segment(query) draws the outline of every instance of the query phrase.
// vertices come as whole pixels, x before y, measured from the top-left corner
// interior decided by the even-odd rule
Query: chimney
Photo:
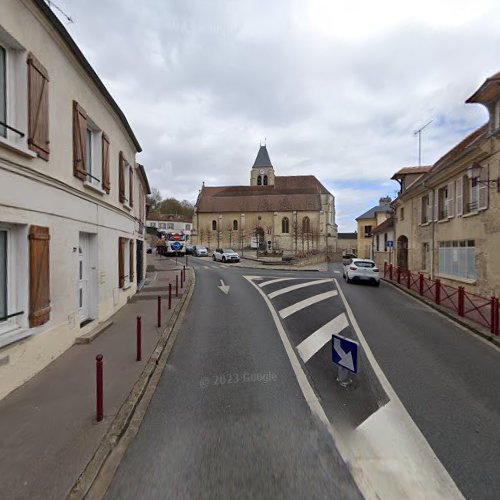
[[[380,206],[386,205],[390,205],[391,201],[392,201],[390,196],[385,196],[387,197],[380,198],[379,203]]]

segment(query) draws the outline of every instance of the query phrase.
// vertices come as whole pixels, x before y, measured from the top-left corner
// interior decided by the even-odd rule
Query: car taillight
[[[357,268],[353,266],[350,266],[349,269],[352,270],[357,270]]]
[[[376,268],[371,269],[374,271],[372,272],[379,272],[379,270],[380,269]]]

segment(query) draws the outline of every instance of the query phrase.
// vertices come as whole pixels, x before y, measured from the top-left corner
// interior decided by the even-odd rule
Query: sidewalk
[[[111,318],[114,323],[90,343],[72,347],[32,379],[0,401],[0,497],[7,499],[61,499],[65,498],[88,463],[125,402],[135,384],[147,370],[148,361],[159,340],[167,335],[166,328],[178,316],[183,296],[190,286],[190,272],[186,272],[184,287],[180,289],[180,272],[183,260],[176,266],[175,259],[149,255],[148,263],[156,269],[147,273],[145,286],[134,298]],[[98,353],[104,355],[104,420],[96,422],[95,358]],[[142,361],[136,362],[136,318],[142,315]],[[157,327],[157,295],[162,295],[162,327]],[[168,310],[168,283],[173,287],[172,310]],[[175,298],[175,276],[179,274],[179,298]]]
[[[259,260],[255,257],[241,257],[240,262],[236,263],[231,263],[231,266],[238,267],[257,269],[277,270],[288,271],[315,271],[326,272],[328,269],[328,264],[325,262],[312,265],[305,266],[301,266],[286,264],[275,264],[271,262],[264,264],[265,261]]]

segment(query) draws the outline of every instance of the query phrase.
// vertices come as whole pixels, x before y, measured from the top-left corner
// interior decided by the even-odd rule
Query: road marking
[[[211,267],[205,265],[205,266],[202,267],[205,269],[209,269],[210,271]]]
[[[314,304],[338,295],[338,291],[333,290],[310,297],[304,300],[298,302],[279,311],[280,316],[284,319],[296,312],[302,309],[310,306]]]
[[[302,288],[319,284],[330,282],[333,281],[330,279],[317,279],[319,280],[309,281],[311,282],[302,283],[281,289],[268,294],[268,297],[271,299],[283,294]]]
[[[341,272],[337,270],[332,271],[336,274],[341,274]]]
[[[227,295],[229,292],[230,286],[226,285],[222,279],[220,281],[221,285],[217,287],[221,290],[221,291]]]
[[[268,285],[280,282],[286,281],[299,279],[300,278],[295,278],[288,277],[284,278],[281,278],[273,279],[269,281],[267,281],[258,285],[259,287],[263,287]]]
[[[332,334],[338,334],[344,329],[349,326],[345,313],[341,313],[341,314],[321,327],[300,343],[297,347],[297,349],[303,361],[306,362],[326,344],[332,340]]]

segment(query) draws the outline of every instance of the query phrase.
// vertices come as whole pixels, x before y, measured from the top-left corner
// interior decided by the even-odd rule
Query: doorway
[[[97,282],[96,245],[96,235],[81,232],[79,235],[78,258],[78,305],[80,324],[80,328],[91,322],[97,315],[97,295],[98,297]]]
[[[138,287],[142,284],[143,280],[143,241],[141,240],[136,240],[136,275],[137,285]]]
[[[405,236],[400,236],[397,240],[397,264],[403,272],[408,270],[408,238]]]

